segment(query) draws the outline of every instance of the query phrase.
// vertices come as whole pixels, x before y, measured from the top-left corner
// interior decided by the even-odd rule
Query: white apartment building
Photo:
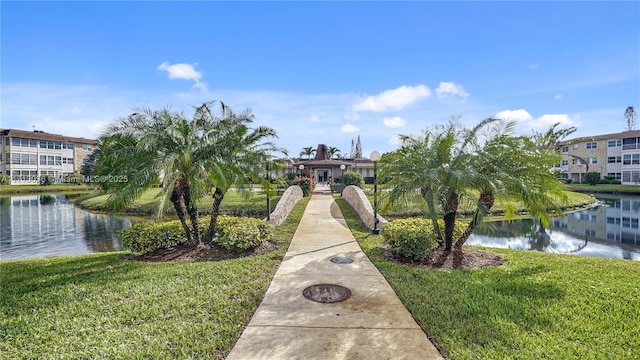
[[[71,137],[55,134],[51,134],[36,130],[32,132],[13,129],[0,129],[0,173],[9,175],[11,184],[37,184],[42,175],[51,175],[57,178],[61,178],[67,175],[80,172],[84,158],[92,152],[96,142],[90,139]]]
[[[599,172],[602,177],[609,175],[628,185],[640,184],[640,130],[633,130],[623,132],[586,137],[560,142],[560,151],[564,158],[561,162],[560,169],[562,176],[576,182],[582,182],[585,174],[589,172]]]

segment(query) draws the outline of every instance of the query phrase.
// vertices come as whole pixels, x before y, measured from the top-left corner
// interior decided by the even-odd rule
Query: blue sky
[[[365,156],[373,150],[388,151],[397,147],[396,134],[411,134],[447,121],[454,114],[462,114],[461,122],[470,126],[491,115],[517,120],[520,134],[545,129],[555,122],[579,127],[575,137],[623,131],[625,108],[633,104],[640,113],[640,2],[184,2],[0,2],[1,55],[0,59],[1,127],[38,130],[92,138],[98,136],[103,126],[132,112],[135,106],[184,110],[187,115],[191,106],[209,100],[221,100],[237,112],[250,108],[256,116],[255,124],[274,127],[279,136],[277,143],[296,156],[303,147],[324,143],[349,153],[351,140],[360,135]]]

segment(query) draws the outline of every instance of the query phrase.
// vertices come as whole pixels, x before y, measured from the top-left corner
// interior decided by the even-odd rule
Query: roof
[[[627,138],[640,137],[640,130],[630,130],[616,133],[612,133],[600,135],[590,136],[586,136],[569,140],[565,140],[558,143],[561,145],[573,143],[581,141],[592,141],[607,140],[620,139]]]
[[[86,144],[90,144],[92,145],[96,143],[96,141],[92,139],[65,136],[57,134],[53,134],[41,132],[20,130],[14,129],[0,129],[0,135],[4,136],[17,137],[32,139],[53,141],[66,142]]]

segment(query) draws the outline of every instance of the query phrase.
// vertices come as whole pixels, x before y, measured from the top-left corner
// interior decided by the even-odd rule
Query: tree
[[[334,155],[337,156],[339,155],[340,151],[341,150],[336,147],[329,146],[327,150],[328,155],[330,159],[334,157]]]
[[[303,151],[300,153],[300,157],[303,157],[301,156],[306,155],[308,159],[309,160],[310,160],[312,155],[314,155],[317,150],[312,147],[303,147]]]
[[[637,115],[633,106],[628,106],[626,109],[624,114],[625,118],[625,123],[626,125],[625,130],[629,131],[630,130],[635,130],[636,126]]]
[[[593,186],[593,185],[597,185],[600,181],[601,180],[600,175],[600,173],[596,172],[587,172],[584,177],[584,182]]]
[[[508,218],[517,214],[516,200],[521,202],[533,216],[540,218],[547,225],[550,220],[549,211],[561,213],[558,201],[565,198],[560,181],[548,169],[559,160],[559,154],[552,150],[541,149],[531,137],[513,136],[516,123],[490,118],[484,120],[472,129],[462,128],[454,118],[446,125],[423,131],[419,136],[400,135],[402,145],[398,150],[384,155],[381,160],[380,178],[388,189],[383,197],[389,204],[414,197],[421,197],[425,202],[425,216],[432,221],[440,247],[445,251],[461,251],[462,246],[474,230],[493,207],[496,198],[501,200]],[[461,205],[472,212],[471,220],[462,234],[454,239],[455,220]],[[437,222],[441,217],[444,221],[444,230]]]
[[[165,187],[161,194],[158,215],[166,208],[167,200],[172,203],[184,230],[189,244],[193,245],[204,242],[199,229],[197,201],[206,194],[211,194],[214,200],[211,211],[211,219],[204,241],[209,242],[213,239],[220,203],[232,185],[244,189],[250,184],[250,180],[265,183],[260,174],[268,158],[268,152],[281,150],[265,140],[276,136],[275,131],[267,127],[248,128],[254,118],[249,110],[237,115],[220,101],[220,115],[214,114],[211,108],[214,102],[206,102],[196,108],[192,119],[188,121],[181,112],[174,112],[167,109],[159,110],[141,109],[107,127],[96,166],[99,175],[107,175],[117,181],[103,183],[103,187],[110,195],[107,205],[114,209],[123,209],[138,197],[145,188],[159,182]]]
[[[83,163],[81,167],[80,173],[86,177],[91,178],[95,173],[95,165],[98,158],[99,158],[101,145],[101,140],[99,139],[97,143],[92,152],[88,156],[83,159]]]

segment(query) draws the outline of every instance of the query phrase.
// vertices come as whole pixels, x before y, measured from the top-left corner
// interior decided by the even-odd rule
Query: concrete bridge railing
[[[352,207],[358,214],[364,224],[370,229],[374,229],[374,214],[373,207],[364,193],[358,186],[349,185],[343,191],[343,197]],[[377,216],[378,220],[378,228],[381,229],[389,222],[378,214]]]

